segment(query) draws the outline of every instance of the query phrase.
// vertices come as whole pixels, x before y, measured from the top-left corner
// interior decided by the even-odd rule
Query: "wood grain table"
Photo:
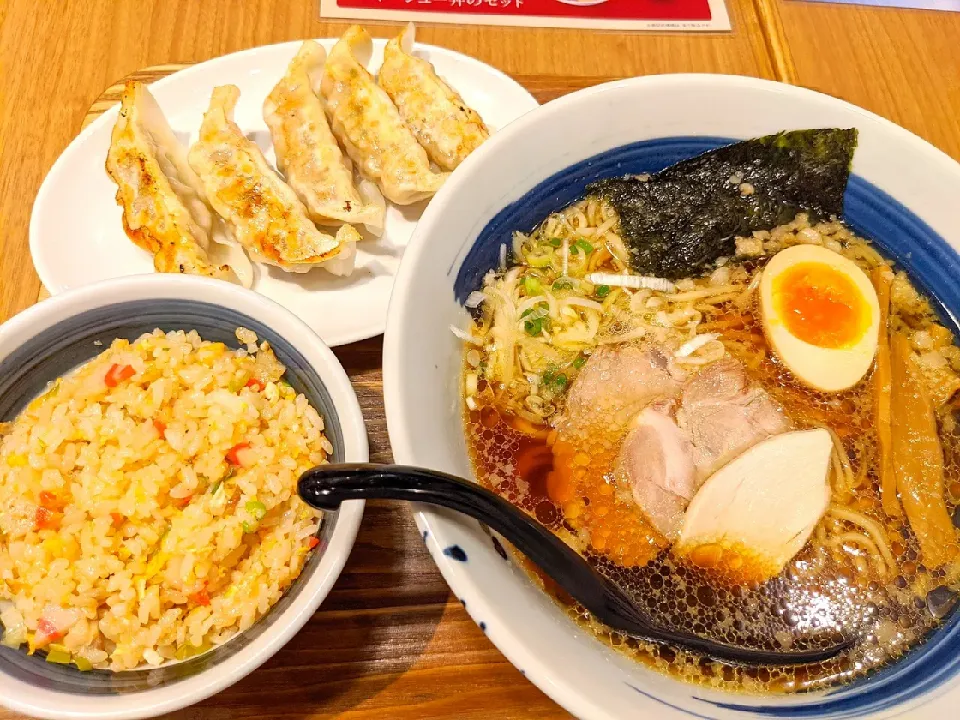
[[[452,596],[424,548],[408,510],[383,503],[370,503],[354,550],[343,573],[319,612],[281,652],[247,679],[217,696],[172,717],[220,720],[248,718],[330,718],[410,720],[449,718],[497,720],[570,717],[516,671],[484,637]],[[960,160],[960,14],[824,5],[786,0],[728,0],[734,31],[727,34],[628,34],[579,31],[438,26],[421,28],[417,38],[473,55],[513,75],[542,101],[613,78],[665,72],[712,72],[750,75],[806,85],[856,103],[898,122]],[[32,200],[46,171],[83,123],[116,101],[116,80],[133,75],[150,81],[186,64],[266,43],[339,34],[346,25],[319,20],[316,0],[73,0],[0,0],[0,320],[36,302],[40,288],[29,258],[27,227]],[[382,403],[380,338],[336,349],[358,393],[367,424],[373,461],[391,460]],[[392,35],[394,27],[373,26],[374,36]],[[0,720],[12,720],[21,716],[0,710]]]

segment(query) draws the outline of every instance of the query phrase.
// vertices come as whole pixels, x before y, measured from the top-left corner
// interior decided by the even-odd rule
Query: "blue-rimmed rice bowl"
[[[362,462],[368,459],[367,439],[357,398],[338,360],[313,331],[286,309],[256,293],[219,281],[184,276],[146,275],[107,281],[64,293],[44,301],[0,326],[0,422],[12,420],[49,382],[99,354],[116,338],[133,340],[152,329],[197,331],[203,339],[239,347],[234,332],[238,326],[253,330],[260,340],[268,341],[287,370],[285,379],[308,398],[325,420],[325,432],[334,448],[331,462]],[[238,681],[272,656],[309,620],[333,585],[352,547],[363,512],[363,503],[355,500],[326,516],[320,528],[320,543],[300,575],[277,604],[253,626],[222,645],[196,658],[155,668],[117,672],[95,670],[82,672],[71,665],[53,664],[19,650],[0,646],[0,705],[36,717],[98,720],[149,717],[181,708],[205,698]]]

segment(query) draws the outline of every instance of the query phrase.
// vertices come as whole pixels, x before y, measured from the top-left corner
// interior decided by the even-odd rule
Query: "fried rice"
[[[254,333],[238,329],[244,350],[202,340],[196,332],[151,332],[132,342],[117,339],[105,352],[51,386],[3,429],[0,444],[0,621],[5,645],[45,654],[50,662],[73,663],[80,669],[107,668],[118,671],[185,659],[222,643],[247,628],[268,611],[300,573],[310,549],[315,546],[321,516],[298,498],[295,485],[302,471],[326,461],[333,448],[324,435],[323,420],[306,398],[281,379],[284,369],[266,343],[257,347]]]

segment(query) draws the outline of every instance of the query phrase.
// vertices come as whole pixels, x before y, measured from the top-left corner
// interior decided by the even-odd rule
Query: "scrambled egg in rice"
[[[258,347],[254,333],[239,328],[240,350],[202,340],[196,332],[154,330],[132,343],[118,339],[105,352],[54,384],[2,430],[0,445],[0,617],[5,645],[43,652],[50,662],[73,663],[80,669],[103,668],[121,670],[185,659],[224,642],[262,617],[300,573],[308,553],[316,544],[321,515],[298,498],[295,485],[301,472],[326,461],[333,449],[323,433],[324,421],[306,398],[282,380],[284,369],[265,342]]]

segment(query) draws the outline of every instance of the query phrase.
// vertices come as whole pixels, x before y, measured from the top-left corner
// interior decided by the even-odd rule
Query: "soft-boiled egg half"
[[[788,370],[803,383],[821,391],[836,392],[852,387],[870,370],[877,349],[880,320],[880,311],[876,292],[866,273],[850,260],[824,247],[813,245],[795,245],[776,254],[764,268],[760,284],[760,306],[764,330],[774,351]]]

